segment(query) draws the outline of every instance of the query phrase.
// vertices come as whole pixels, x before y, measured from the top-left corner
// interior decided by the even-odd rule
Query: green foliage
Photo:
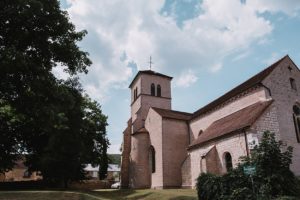
[[[21,153],[26,153],[27,164],[30,170],[40,170],[45,180],[66,183],[70,180],[77,180],[83,177],[83,163],[100,164],[101,168],[107,169],[107,157],[106,153],[109,143],[106,136],[107,117],[101,112],[101,108],[98,103],[83,95],[83,91],[76,75],[82,72],[87,73],[87,68],[91,63],[86,52],[81,51],[76,43],[82,40],[87,31],[77,32],[73,24],[69,22],[67,12],[60,9],[58,0],[2,0],[0,4],[0,114],[0,172],[11,169],[15,161]],[[62,67],[71,76],[67,81],[59,80],[53,75],[52,70],[56,67]]]
[[[120,166],[121,164],[121,155],[119,154],[108,154],[109,163],[112,164],[116,164]]]
[[[237,167],[226,174],[219,176],[208,174],[202,174],[198,177],[197,186],[198,195],[199,199],[246,199],[272,199],[281,196],[299,196],[300,188],[299,181],[290,170],[289,167],[292,161],[292,147],[286,147],[282,142],[275,139],[275,135],[267,131],[263,135],[261,142],[251,153],[251,157],[245,157],[241,158],[241,162]],[[256,173],[253,177],[254,185],[252,189],[251,177],[244,174],[243,169],[245,165],[252,165],[256,166]]]

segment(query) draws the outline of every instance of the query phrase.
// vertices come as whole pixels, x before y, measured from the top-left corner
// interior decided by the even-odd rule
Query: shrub
[[[290,196],[300,196],[300,181],[290,170],[290,165],[292,161],[292,147],[287,147],[280,141],[276,141],[274,134],[266,130],[259,145],[255,148],[250,157],[245,157],[241,158],[241,163],[234,169],[222,176],[202,173],[197,180],[197,190],[199,199],[204,200],[218,199],[220,200],[231,199],[229,200],[244,199],[250,200],[253,199],[273,199],[277,198],[282,199],[294,199]],[[256,174],[252,176],[254,183],[253,187],[250,176],[244,174],[243,169],[244,165],[252,165],[256,166]]]
[[[204,200],[211,200],[218,199],[221,194],[220,193],[221,191],[220,178],[219,176],[207,173],[203,173],[198,177],[197,182],[197,191],[199,199]]]

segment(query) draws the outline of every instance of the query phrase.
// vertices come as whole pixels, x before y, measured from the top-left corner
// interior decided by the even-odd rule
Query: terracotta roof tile
[[[280,64],[280,62],[286,58],[289,58],[289,56],[287,55],[285,56],[270,66],[254,76],[249,79],[231,90],[215,100],[193,113],[193,118],[195,118],[202,114],[206,113],[207,112],[221,104],[233,97],[248,89],[249,89],[259,84]]]
[[[205,143],[223,136],[245,128],[249,128],[251,126],[273,101],[273,100],[270,101],[258,102],[229,115],[214,122],[191,144],[189,148],[193,148]]]
[[[172,77],[166,75],[150,70],[141,70],[143,71],[139,71],[136,75],[132,81],[129,86],[130,89],[132,85],[140,74],[144,74],[153,75],[164,77],[170,79],[172,79]]]
[[[187,121],[191,119],[192,114],[190,113],[183,112],[171,110],[164,109],[152,107],[152,109],[153,109],[160,115],[165,118],[167,118],[183,120]]]

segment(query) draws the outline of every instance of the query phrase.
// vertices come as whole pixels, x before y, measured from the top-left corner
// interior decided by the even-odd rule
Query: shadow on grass
[[[175,197],[169,199],[171,200],[197,200],[197,197],[185,196],[179,196]]]
[[[138,193],[136,190],[124,189],[120,189],[122,190],[104,190],[92,191],[88,193],[96,196],[107,199],[112,199],[110,200],[117,199],[123,200],[127,199],[134,200],[145,198],[150,195],[151,195],[151,192]]]

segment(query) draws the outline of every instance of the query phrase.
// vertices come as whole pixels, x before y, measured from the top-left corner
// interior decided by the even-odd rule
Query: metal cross
[[[152,61],[152,57],[150,55],[150,62],[149,60],[150,67],[150,71],[153,63],[154,64]]]

